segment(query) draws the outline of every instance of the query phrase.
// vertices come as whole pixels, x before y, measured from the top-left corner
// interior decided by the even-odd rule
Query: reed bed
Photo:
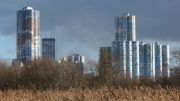
[[[101,89],[70,89],[65,91],[59,90],[54,90],[38,91],[22,89],[18,90],[11,90],[11,89],[4,91],[0,91],[0,101],[130,101],[128,100],[133,101],[176,101],[180,100],[180,89],[175,87],[169,87],[163,88],[159,86],[160,87],[152,87],[154,88],[146,87],[140,87],[122,88],[120,87],[115,89],[115,88],[102,87]]]

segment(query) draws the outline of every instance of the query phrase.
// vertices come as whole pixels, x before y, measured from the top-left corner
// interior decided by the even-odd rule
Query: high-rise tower
[[[45,57],[50,58],[54,60],[55,60],[55,54],[56,56],[55,51],[55,45],[56,47],[55,42],[55,38],[43,38],[42,41],[42,58],[47,58]]]
[[[140,79],[138,78],[141,76],[145,76],[147,77],[155,80],[155,77],[162,76],[166,77],[170,77],[170,75],[169,68],[170,70],[169,63],[170,65],[169,58],[169,45],[161,45],[157,42],[154,44],[155,43],[145,44],[142,40],[139,44],[139,41],[136,41],[136,37],[135,20],[135,16],[133,15],[129,15],[129,13],[126,13],[119,17],[115,17],[115,41],[112,42],[112,66],[122,71],[121,74],[126,75],[125,77],[134,78]]]
[[[70,62],[74,62],[75,66],[76,66],[76,70],[77,70],[82,73],[83,73],[83,71],[85,67],[85,57],[83,56],[78,55],[80,54],[75,54],[73,55],[68,57],[68,59]]]
[[[169,46],[170,45],[162,45],[162,76],[165,77],[170,77],[170,56],[169,51],[170,53]]]
[[[23,10],[19,10],[17,13],[17,59],[19,62],[26,63],[28,59],[37,59],[39,56],[39,46],[40,28],[40,12],[37,10],[35,10],[31,7],[24,7]]]
[[[162,76],[162,45],[160,45],[156,40],[155,45],[155,73],[156,77],[161,76]]]
[[[136,41],[136,36],[135,21],[135,16],[133,15],[129,15],[129,13],[125,13],[125,14],[122,15],[124,16],[117,17],[116,16],[114,20],[115,24],[115,41]]]

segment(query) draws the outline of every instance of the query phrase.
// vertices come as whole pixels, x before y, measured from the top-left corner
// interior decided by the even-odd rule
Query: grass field
[[[77,89],[70,89],[65,91],[57,90],[35,91],[37,90],[27,90],[23,89],[19,90],[12,90],[0,91],[0,101],[128,101],[126,100],[135,101],[178,101],[180,98],[180,88],[175,88],[171,87],[164,89],[160,87],[151,88],[149,87],[142,87],[122,88],[116,88],[118,89],[104,87],[100,89],[83,89],[85,90]]]

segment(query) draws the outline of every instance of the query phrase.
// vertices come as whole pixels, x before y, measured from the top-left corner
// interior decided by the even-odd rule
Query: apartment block
[[[40,12],[37,10],[35,10],[31,7],[24,7],[23,9],[18,11],[17,14],[17,46],[16,44],[17,50],[17,62],[18,60],[20,64],[22,62],[24,64],[28,61],[26,60],[38,59],[39,57],[39,46],[40,40],[39,42],[40,34]]]
[[[56,48],[56,42],[55,38],[42,38],[42,58],[49,58],[55,60],[56,59],[56,55],[55,57],[56,54],[56,50],[55,52]]]
[[[162,76],[162,45],[161,45],[157,42],[155,42],[155,73],[156,77]]]
[[[165,77],[170,77],[170,60],[169,57],[170,59],[169,49],[169,45],[162,45],[162,76]]]
[[[120,73],[127,77],[138,79],[139,79],[140,76],[145,76],[147,77],[155,80],[155,77],[163,76],[164,77],[170,77],[170,69],[169,64],[170,66],[169,57],[169,45],[161,45],[157,42],[153,43],[145,43],[142,41],[136,41],[136,37],[135,20],[135,16],[133,15],[129,15],[129,13],[124,13],[123,15],[119,17],[115,17],[115,41],[112,41],[112,66],[121,70],[123,71]]]
[[[145,52],[144,57],[144,61],[145,71],[144,69],[145,75],[149,78],[154,79],[155,73],[155,53],[154,44],[145,44],[144,47],[144,54]]]
[[[114,18],[115,26],[115,41],[135,41],[136,39],[136,31],[135,26],[136,28],[135,23],[135,16],[133,15],[129,15],[129,13],[125,13],[121,16],[117,17]]]
[[[139,77],[139,73],[140,75],[139,70],[139,41],[132,41],[132,76],[133,78],[137,78],[138,80]]]
[[[74,63],[77,68],[77,70],[81,72],[82,73],[83,73],[85,66],[85,57],[83,56],[78,55],[80,54],[75,54],[73,55],[72,55],[68,57],[68,61]]]
[[[112,68],[112,61],[111,63],[112,58],[111,51],[111,47],[100,47],[99,50],[99,75],[104,75],[109,74],[110,71],[108,70]]]

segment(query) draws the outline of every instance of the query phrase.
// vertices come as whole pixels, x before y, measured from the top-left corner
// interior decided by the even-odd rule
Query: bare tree
[[[171,57],[173,58],[170,59],[173,67],[178,67],[179,69],[180,65],[180,48],[175,48],[171,50]]]
[[[11,81],[9,80],[10,78],[9,79],[10,75],[9,68],[6,61],[0,60],[0,89],[2,89],[7,88],[8,84],[8,81]]]
[[[21,68],[19,63],[18,63],[14,64],[14,65],[10,67],[10,72],[11,80],[8,82],[12,82],[12,87],[18,89],[20,85],[21,73],[23,68],[22,66]]]
[[[96,61],[92,60],[88,60],[87,64],[86,62],[85,70],[85,74],[90,74],[94,76],[96,76],[98,73],[98,63]]]
[[[95,81],[97,74],[98,76],[98,63],[96,61],[92,60],[88,60],[88,61],[85,66],[85,75],[87,75],[87,79],[88,78],[91,79],[87,81],[89,81],[89,86],[91,87],[95,87],[96,81],[96,79]],[[89,78],[89,77],[90,77],[91,78]]]
[[[66,59],[62,59],[60,63],[59,64],[60,69],[61,67],[60,76],[59,74],[60,79],[59,86],[61,89],[65,89],[70,87],[74,88],[83,87],[85,83],[85,79],[82,71],[82,65],[81,65],[74,63],[75,62],[70,60],[72,59],[68,58],[66,61]]]

